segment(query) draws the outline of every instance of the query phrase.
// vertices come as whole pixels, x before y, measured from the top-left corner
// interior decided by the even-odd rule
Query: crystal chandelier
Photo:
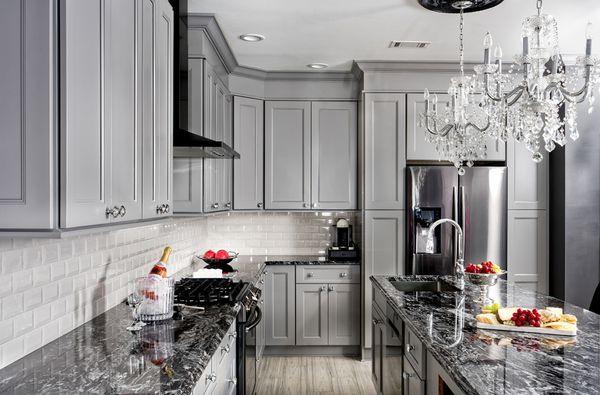
[[[464,46],[463,39],[464,17],[464,10],[474,4],[468,1],[463,2],[455,2],[453,6],[460,9],[459,40],[460,72],[459,76],[451,78],[448,93],[450,97],[450,101],[441,112],[438,108],[438,95],[431,95],[427,89],[424,93],[425,103],[425,111],[420,116],[420,126],[426,128],[426,140],[433,144],[441,160],[451,161],[457,168],[460,175],[465,175],[464,165],[471,167],[475,160],[485,159],[487,152],[486,141],[487,135],[485,131],[490,127],[489,116],[481,108],[477,99],[478,95],[475,77],[464,75]]]
[[[542,0],[537,0],[537,15],[526,18],[522,25],[523,49],[521,55],[515,56],[515,62],[505,74],[502,69],[502,51],[498,45],[494,51],[495,63],[491,63],[490,52],[493,43],[491,35],[487,33],[484,39],[484,64],[474,66],[477,76],[476,89],[483,92],[481,104],[490,120],[489,135],[505,142],[510,135],[517,141],[522,142],[532,154],[532,160],[537,163],[543,161],[543,156],[540,152],[542,143],[546,151],[551,152],[557,144],[563,146],[567,141],[564,130],[568,130],[571,139],[576,140],[579,136],[577,125],[577,105],[587,100],[590,106],[588,113],[592,112],[595,99],[593,91],[600,77],[600,64],[597,58],[592,56],[591,23],[586,27],[586,54],[577,58],[575,65],[565,66],[558,48],[558,28],[556,19],[550,15],[542,13]]]

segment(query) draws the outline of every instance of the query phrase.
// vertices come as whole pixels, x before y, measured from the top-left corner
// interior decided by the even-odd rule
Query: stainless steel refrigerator
[[[452,274],[457,250],[453,227],[446,224],[437,227],[434,238],[434,253],[426,253],[427,233],[431,224],[439,218],[452,218],[460,224],[465,234],[465,264],[490,260],[506,270],[507,228],[507,169],[503,167],[478,167],[468,168],[465,175],[459,176],[455,167],[447,166],[408,166],[407,171],[407,222],[406,274]]]

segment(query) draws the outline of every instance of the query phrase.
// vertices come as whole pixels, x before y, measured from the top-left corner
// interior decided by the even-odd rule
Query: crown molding
[[[352,72],[344,71],[320,71],[316,72],[302,71],[269,71],[243,66],[239,66],[231,73],[234,75],[266,81],[273,81],[294,80],[299,81],[303,80],[320,81],[347,81],[356,80],[355,76]]]
[[[206,34],[210,42],[229,74],[239,66],[239,65],[218,23],[214,14],[192,13],[183,18],[188,29],[196,29],[203,30]]]
[[[420,62],[398,61],[357,60],[354,63],[361,72],[361,74],[367,72],[459,72],[459,62]],[[470,70],[478,63],[473,62],[465,63],[465,69]]]

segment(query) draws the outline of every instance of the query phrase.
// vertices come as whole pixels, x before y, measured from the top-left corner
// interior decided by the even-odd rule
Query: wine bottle
[[[164,278],[168,277],[167,276],[167,268],[166,266],[168,262],[169,257],[172,251],[172,249],[170,246],[166,246],[164,250],[162,255],[158,263],[154,265],[150,272],[150,275],[155,275]]]

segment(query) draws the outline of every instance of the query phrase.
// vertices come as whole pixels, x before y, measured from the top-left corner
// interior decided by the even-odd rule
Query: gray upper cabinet
[[[264,299],[265,305],[264,313],[265,327],[266,346],[277,346],[294,345],[296,341],[295,328],[295,267],[292,265],[281,265],[279,266],[268,266],[266,270],[265,283],[265,295]]]
[[[105,186],[107,194],[110,198],[110,206],[119,207],[119,215],[110,217],[112,222],[136,220],[141,219],[142,203],[142,186],[141,155],[142,129],[136,119],[139,96],[136,91],[138,85],[136,81],[139,51],[136,42],[137,38],[135,28],[137,24],[130,22],[138,20],[135,2],[122,2],[118,0],[107,0],[103,2],[105,7],[104,58],[104,121],[106,136],[106,144],[104,148],[109,156],[105,164],[107,177]],[[80,146],[67,147],[70,151],[78,150]]]
[[[54,12],[55,2],[46,0],[32,1],[4,0],[0,2],[0,48],[2,55],[0,59],[0,102],[0,134],[2,138],[0,145],[0,229],[53,229],[58,211],[54,167],[56,156],[52,147],[55,140],[55,115],[52,109],[55,104],[54,89],[54,76],[56,60],[52,45],[58,31],[54,18],[48,17]],[[89,81],[92,88],[95,81]]]
[[[357,104],[353,102],[312,102],[312,126],[311,130],[312,138],[312,166],[311,209],[357,209]]]
[[[296,345],[313,346],[328,345],[328,286],[325,284],[296,284]]]
[[[407,94],[407,137],[406,160],[425,160],[430,161],[435,160],[439,160],[439,155],[436,151],[434,145],[427,141],[426,137],[428,133],[425,127],[419,127],[419,118],[425,109],[425,102],[422,94]],[[505,161],[506,157],[506,144],[490,138],[487,144],[487,156],[485,160],[490,161]],[[438,95],[438,107],[443,108],[450,102],[450,95],[442,93]]]
[[[221,180],[222,178],[222,190],[221,201],[225,210],[231,210],[233,203],[233,159],[224,159],[220,161],[223,163]],[[224,115],[223,138],[224,143],[231,147],[233,144],[233,96],[227,93],[224,99]]]
[[[173,13],[166,0],[143,0],[141,4],[141,18],[140,29],[142,50],[141,91],[141,123],[143,130],[143,218],[162,217],[172,212],[173,200],[172,124],[172,80],[173,34],[174,30]]]
[[[310,204],[310,102],[294,101],[266,101],[265,106],[265,209],[308,209]]]
[[[107,211],[111,202],[107,189],[110,185],[107,179],[106,163],[110,160],[109,152],[105,148],[108,138],[107,133],[109,129],[103,117],[105,93],[102,87],[106,85],[102,65],[106,61],[102,56],[105,52],[103,48],[105,26],[108,22],[105,16],[105,2],[100,0],[64,0],[61,5],[61,57],[62,61],[61,74],[61,186],[62,193],[61,227],[73,227],[110,222],[111,215]]]
[[[393,93],[369,93],[364,96],[365,116],[365,132],[364,177],[365,209],[404,209],[405,151],[406,95]]]
[[[240,155],[240,159],[234,160],[233,204],[235,210],[254,210],[263,208],[264,201],[264,124],[263,101],[235,96],[234,101],[234,126],[233,130],[234,136],[234,148]]]
[[[507,161],[508,169],[508,205],[509,210],[521,209],[528,210],[540,210],[548,208],[548,154],[544,152],[544,160],[538,164],[531,159],[531,153],[526,148],[524,144],[516,142],[511,138],[508,143],[508,156]]]

